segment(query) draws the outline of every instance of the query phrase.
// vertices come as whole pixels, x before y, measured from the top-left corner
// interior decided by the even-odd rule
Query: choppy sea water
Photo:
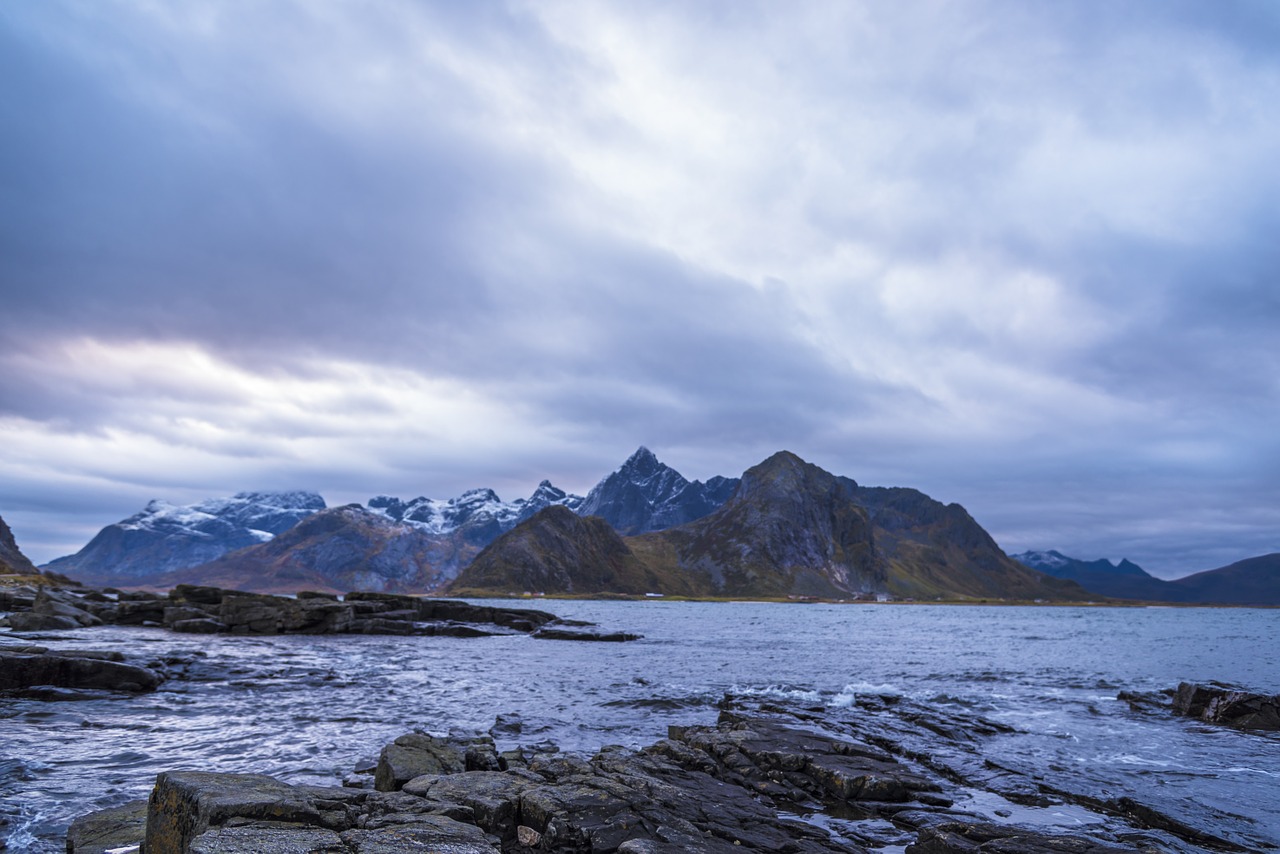
[[[1158,691],[1186,681],[1219,681],[1280,694],[1280,610],[550,601],[539,603],[560,615],[646,635],[627,645],[550,641],[521,636],[467,639],[348,636],[235,638],[179,635],[153,629],[105,628],[45,635],[42,645],[123,650],[134,660],[200,654],[186,679],[170,681],[154,694],[70,702],[0,699],[0,821],[0,837],[12,851],[62,851],[66,827],[76,815],[146,797],[159,771],[186,768],[271,774],[289,782],[334,785],[393,738],[413,729],[487,731],[499,714],[518,716],[520,724],[499,731],[499,748],[551,739],[566,749],[593,751],[605,744],[645,745],[665,736],[668,724],[712,724],[724,693],[799,699],[814,705],[847,706],[860,694],[891,694],[976,712],[1017,729],[991,742],[993,760],[1047,768],[1078,780],[1080,790],[1111,798],[1130,796],[1197,827],[1253,846],[1280,846],[1280,738],[1216,728],[1167,715],[1135,713],[1117,693]]]

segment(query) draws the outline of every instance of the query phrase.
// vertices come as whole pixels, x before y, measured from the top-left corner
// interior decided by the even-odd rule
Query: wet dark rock
[[[67,854],[99,854],[114,849],[126,848],[137,843],[144,837],[148,807],[148,800],[137,800],[118,807],[107,809],[77,818],[70,826],[67,836]]]
[[[222,599],[228,591],[217,587],[187,584],[179,584],[170,591],[167,598],[172,602],[190,606],[216,610]]]
[[[332,831],[353,827],[353,807],[362,802],[364,794],[346,789],[322,789],[290,786],[266,775],[179,771],[160,774],[149,800],[143,851],[147,854],[181,854],[210,828],[247,822],[287,823],[305,828],[321,828]],[[251,847],[263,840],[247,840],[248,847],[229,847],[235,840],[230,836],[218,841],[216,836],[207,841],[210,851],[242,852],[286,849]]]
[[[102,625],[101,620],[80,606],[83,602],[69,593],[42,586],[34,598],[30,613],[31,615],[66,618],[74,621],[74,625],[86,627]]]
[[[178,622],[211,618],[213,614],[207,609],[179,605],[166,607],[163,613],[163,623],[169,627]]]
[[[27,585],[20,585],[13,587],[0,587],[0,611],[23,611],[28,610],[33,606],[37,592],[37,588]]]
[[[553,614],[539,610],[477,605],[461,601],[372,592],[354,592],[341,599],[330,593],[302,592],[295,598],[181,583],[166,596],[149,592],[107,592],[88,589],[27,589],[31,596],[12,595],[0,605],[11,605],[15,611],[4,619],[14,630],[27,632],[64,630],[107,623],[128,626],[160,626],[182,633],[227,633],[239,635],[308,634],[380,634],[410,636],[475,637],[533,633],[553,622],[558,630],[541,636],[572,640],[633,640],[636,636],[593,628],[569,633]]]
[[[65,616],[35,613],[30,611],[10,614],[7,620],[11,629],[18,632],[60,631],[80,628],[81,624],[73,618]]]
[[[375,774],[375,788],[381,792],[396,791],[415,778],[427,775],[455,774],[470,770],[498,769],[498,759],[492,738],[488,736],[462,737],[439,737],[417,732],[399,737],[381,752]]]
[[[916,842],[906,847],[905,854],[1120,854],[1137,850],[1128,846],[1115,845],[1081,836],[1065,836],[1055,837],[1036,832],[978,822],[952,821],[924,828],[919,834]]]
[[[154,690],[162,681],[161,676],[150,669],[113,660],[112,654],[99,654],[77,655],[73,650],[56,654],[25,654],[0,651],[0,690],[20,690],[43,686],[70,689],[94,689],[138,693]]]
[[[557,627],[544,627],[533,633],[533,637],[541,639],[558,640],[609,642],[624,642],[642,639],[642,635],[617,631],[611,632],[596,628],[569,628]]]
[[[154,625],[162,625],[167,604],[165,600],[158,597],[150,597],[138,599],[125,598],[127,594],[122,594],[116,608],[117,615],[116,620],[117,624],[129,626]]]
[[[1173,709],[1176,714],[1199,719],[1207,722],[1245,730],[1280,731],[1280,695],[1272,696],[1248,692],[1217,684],[1203,685],[1182,682],[1174,695]]]

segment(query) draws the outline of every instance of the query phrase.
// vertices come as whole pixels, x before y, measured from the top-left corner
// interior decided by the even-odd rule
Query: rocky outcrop
[[[329,852],[339,854],[422,851],[659,854],[763,851],[805,854],[893,849],[912,854],[1117,854],[1121,852],[1190,850],[1188,844],[1221,851],[1246,851],[1244,846],[1197,830],[1126,797],[1108,801],[1045,787],[1034,775],[983,764],[982,739],[1000,735],[1001,725],[972,716],[942,712],[870,696],[844,711],[739,704],[726,697],[718,723],[670,728],[669,737],[639,751],[607,746],[592,757],[561,753],[549,744],[498,750],[489,736],[407,734],[383,750],[372,787],[324,788],[293,786],[263,775],[172,772],[160,775],[146,807],[145,827],[137,826],[138,805],[123,810],[114,836],[108,813],[79,819],[68,841],[69,854],[85,854],[76,831],[90,828],[114,842],[142,841],[145,854],[176,852]],[[1071,804],[1081,818],[1070,830],[1051,821],[1062,804]],[[1017,803],[1026,820],[1014,821],[1000,805]],[[922,739],[939,750],[921,750]]]
[[[41,572],[22,552],[19,548],[12,532],[4,520],[0,517],[0,576],[14,575],[19,576],[38,576]]]
[[[1173,710],[1176,714],[1238,729],[1275,732],[1280,730],[1280,695],[1269,696],[1215,684],[1206,685],[1190,683],[1181,683],[1174,694]]]
[[[115,652],[76,650],[52,651],[44,647],[19,645],[0,648],[0,692],[30,693],[32,689],[42,688],[139,693],[155,690],[163,680],[163,675],[148,667],[127,663],[122,653]],[[62,699],[68,696],[54,694],[49,698]]]
[[[351,592],[342,597],[319,591],[302,591],[294,597],[249,593],[203,585],[178,585],[166,595],[144,592],[119,592],[110,595],[87,589],[54,591],[42,588],[33,596],[31,609],[9,614],[5,621],[15,631],[39,631],[71,629],[108,624],[164,628],[180,633],[248,635],[304,634],[375,634],[463,637],[522,634],[551,639],[594,641],[638,640],[639,635],[605,631],[590,623],[562,621],[547,611],[471,604],[462,601],[373,592]]]

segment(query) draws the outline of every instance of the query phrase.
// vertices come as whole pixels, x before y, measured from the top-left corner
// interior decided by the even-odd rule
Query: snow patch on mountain
[[[583,502],[583,497],[567,493],[544,480],[539,485],[529,499],[518,499],[505,503],[494,490],[485,488],[469,490],[457,497],[445,500],[429,498],[422,496],[406,501],[390,496],[382,495],[372,498],[368,503],[369,509],[395,521],[412,525],[423,532],[439,536],[448,536],[461,529],[476,528],[496,528],[499,534],[506,531],[548,506],[563,505],[574,511]]]

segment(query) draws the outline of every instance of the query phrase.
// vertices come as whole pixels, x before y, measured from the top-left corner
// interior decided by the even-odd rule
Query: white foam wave
[[[878,683],[859,682],[846,684],[843,689],[831,698],[827,705],[834,708],[849,708],[856,702],[858,695],[889,696],[902,696],[902,690],[896,685],[889,683]]]

